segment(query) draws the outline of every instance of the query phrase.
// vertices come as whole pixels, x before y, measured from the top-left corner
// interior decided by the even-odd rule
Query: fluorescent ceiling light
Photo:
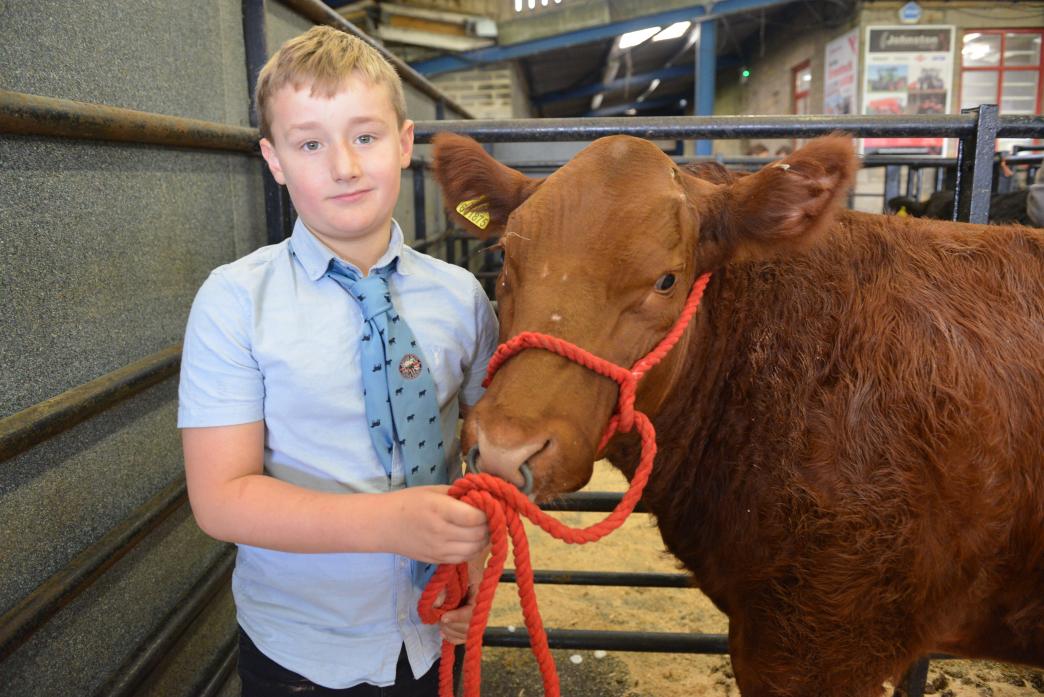
[[[627,49],[636,46],[644,42],[660,31],[662,27],[657,26],[634,31],[623,34],[619,39],[619,49]]]
[[[515,12],[521,12],[523,7],[523,0],[515,0],[514,2]]]
[[[965,59],[974,61],[985,58],[991,51],[990,47],[988,44],[980,42],[973,42],[965,45],[962,50],[962,54]]]
[[[685,34],[685,33],[691,25],[691,21],[681,21],[671,25],[654,36],[652,40],[655,42],[659,41],[672,39],[680,37]]]

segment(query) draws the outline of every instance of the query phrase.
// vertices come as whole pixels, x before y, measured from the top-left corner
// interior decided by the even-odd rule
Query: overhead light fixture
[[[627,49],[639,45],[661,31],[661,26],[647,28],[626,33],[620,36],[619,41],[619,49]]]
[[[672,24],[655,35],[652,39],[654,42],[678,38],[685,34],[691,25],[691,21],[680,21]]]
[[[521,12],[523,7],[523,0],[514,0],[514,4],[515,12]]]
[[[962,50],[962,55],[966,60],[973,61],[977,61],[986,57],[991,51],[989,44],[982,42],[972,42],[965,45]]]

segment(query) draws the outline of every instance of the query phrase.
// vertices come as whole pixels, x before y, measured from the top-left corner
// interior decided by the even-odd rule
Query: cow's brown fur
[[[627,366],[650,349],[676,316],[688,283],[705,270],[714,274],[691,330],[640,389],[638,406],[653,417],[660,449],[646,496],[666,544],[730,620],[730,653],[743,695],[874,695],[919,656],[936,651],[1044,665],[1044,232],[1018,227],[984,227],[836,211],[856,168],[850,141],[840,136],[814,141],[782,162],[747,177],[702,179],[680,170],[648,143],[621,137],[600,140],[543,183],[495,168],[483,154],[459,169],[460,152],[482,152],[464,139],[442,136],[436,142],[437,169],[449,204],[484,193],[502,212],[488,231],[503,236],[507,257],[499,288],[503,339],[528,329],[552,333]],[[615,385],[554,355],[532,349],[508,361],[466,423],[466,440],[484,437],[492,468],[517,466],[528,456],[542,497],[582,486],[589,477],[595,446],[615,401]],[[639,458],[635,438],[616,437],[607,454],[628,475]],[[682,281],[667,295],[650,290],[658,277],[670,270]],[[481,187],[509,181],[497,196]]]

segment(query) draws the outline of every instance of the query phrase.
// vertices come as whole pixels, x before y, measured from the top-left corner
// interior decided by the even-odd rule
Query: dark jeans
[[[403,646],[397,662],[395,684],[387,687],[380,687],[366,683],[343,689],[333,689],[319,686],[300,675],[282,667],[262,653],[240,627],[238,669],[242,685],[242,697],[284,697],[304,695],[320,697],[438,697],[438,680],[439,660],[435,662],[429,671],[419,679],[414,678]]]

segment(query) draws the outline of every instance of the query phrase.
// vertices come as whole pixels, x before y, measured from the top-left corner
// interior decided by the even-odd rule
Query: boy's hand
[[[445,641],[457,645],[465,642],[469,625],[474,611],[476,597],[482,578],[486,559],[489,551],[488,547],[478,555],[468,560],[469,580],[468,592],[464,602],[458,608],[446,612],[440,619],[440,634]],[[434,606],[439,607],[444,602],[444,591],[435,601]]]
[[[476,556],[485,548],[489,540],[485,514],[479,509],[446,495],[450,487],[442,485],[411,487],[385,495],[393,505],[394,524],[388,528],[389,540],[388,549],[403,556],[429,563],[458,563]]]

